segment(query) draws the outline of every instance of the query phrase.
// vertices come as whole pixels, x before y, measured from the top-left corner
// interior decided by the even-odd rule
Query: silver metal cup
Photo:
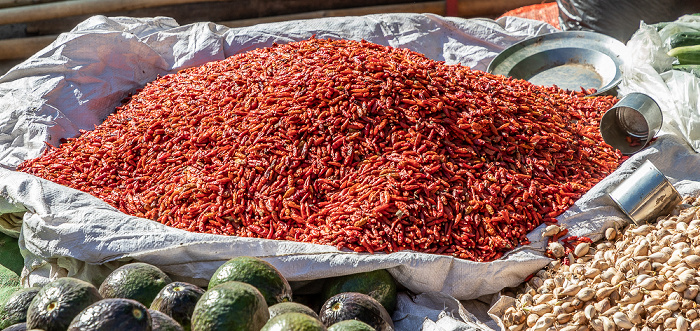
[[[627,178],[621,182],[618,186],[609,193],[610,197],[620,208],[635,224],[640,225],[655,219],[656,217],[665,215],[671,212],[671,210],[681,202],[681,196],[669,181],[667,177],[662,173],[648,160],[647,160]]]
[[[600,124],[600,129],[602,137],[606,143],[619,150],[626,155],[634,154],[645,147],[651,141],[661,128],[663,120],[663,116],[661,110],[656,102],[648,95],[641,93],[630,93],[617,102],[614,106],[605,113],[602,118]]]

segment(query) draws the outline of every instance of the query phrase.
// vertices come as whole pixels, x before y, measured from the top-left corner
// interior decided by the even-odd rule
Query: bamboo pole
[[[44,36],[24,38],[17,38],[0,40],[0,60],[10,60],[26,58],[36,53],[54,41],[58,37],[55,35],[47,35],[49,36]]]
[[[347,16],[358,16],[382,13],[432,13],[440,15],[444,15],[445,9],[445,1],[431,1],[411,4],[384,5],[345,9],[325,10],[294,14],[267,17],[220,22],[218,23],[230,27],[239,27],[248,26],[265,23],[269,23],[293,20],[311,19],[316,18]]]
[[[237,27],[248,26],[257,24],[292,20],[339,16],[355,16],[379,13],[400,12],[433,13],[442,15],[444,12],[444,1],[433,1],[421,3],[402,5],[391,5],[332,10],[321,11],[279,16],[219,22],[219,24],[231,27]],[[6,60],[27,58],[48,45],[57,38],[57,35],[48,35],[46,36],[10,39],[0,40],[0,60]]]
[[[64,1],[66,0],[0,0],[0,8],[4,8],[21,6],[34,5],[41,3]]]
[[[71,0],[27,6],[16,7],[0,9],[0,25],[6,24],[21,23],[61,18],[73,16],[101,14],[118,11],[124,11],[155,7],[172,5],[196,3],[201,2],[221,2],[226,0]]]
[[[440,1],[431,1],[407,4],[386,5],[344,9],[324,10],[295,14],[238,20],[220,22],[220,24],[230,27],[238,27],[249,26],[257,24],[278,22],[282,21],[345,16],[357,16],[381,13],[431,13],[439,15],[446,15],[446,0]],[[456,2],[457,8],[457,12],[455,16],[462,17],[480,17],[487,16],[494,17],[513,9],[523,6],[542,3],[543,0],[460,0]],[[551,2],[554,0],[546,0],[543,2]]]
[[[326,10],[295,14],[251,19],[247,19],[219,22],[217,23],[230,27],[240,27],[266,23],[327,17],[350,16],[357,16],[381,13],[432,13],[440,15],[445,15],[445,0],[440,1],[432,1],[409,4],[386,5],[344,9]],[[541,3],[541,0],[469,0],[470,5],[464,0],[459,0],[459,16],[466,17],[477,17],[502,13],[525,5]],[[0,40],[0,60],[8,60],[26,58],[37,52],[57,38],[56,34],[46,36]],[[98,0],[102,3],[111,2],[132,2],[130,1]],[[92,0],[74,0],[69,2],[97,2]],[[158,1],[173,3],[179,1],[175,0],[164,1],[157,0]],[[180,0],[186,2],[197,2],[190,0]]]

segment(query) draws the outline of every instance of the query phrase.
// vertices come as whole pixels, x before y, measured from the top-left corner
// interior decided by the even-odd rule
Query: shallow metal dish
[[[624,44],[615,39],[599,33],[579,31],[568,31],[548,34],[527,39],[513,45],[503,51],[492,60],[487,69],[489,73],[527,80],[536,85],[549,86],[553,85],[570,90],[578,90],[582,87],[588,89],[593,88],[597,90],[595,95],[604,94],[618,85],[621,80],[621,73],[620,68],[626,56],[626,49]]]

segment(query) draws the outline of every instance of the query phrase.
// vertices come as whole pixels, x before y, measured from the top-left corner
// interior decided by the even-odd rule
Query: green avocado
[[[2,329],[2,331],[26,331],[28,330],[25,322],[21,322],[21,323],[14,324]]]
[[[166,285],[172,282],[169,276],[155,266],[146,263],[136,262],[121,266],[108,275],[99,288],[99,292],[103,298],[123,298],[135,300],[149,308],[153,300],[162,288]]]
[[[67,329],[73,318],[79,314],[82,310],[101,299],[98,289],[94,285],[82,280],[70,277],[63,277],[55,280],[43,286],[32,300],[27,311],[27,329],[41,329],[47,331],[62,331]]]
[[[350,319],[352,320],[346,320],[338,322],[328,327],[328,331],[375,331],[375,329],[366,323],[358,320]]]
[[[271,319],[278,315],[292,312],[303,313],[315,318],[318,319],[319,317],[317,313],[314,310],[307,306],[296,302],[281,302],[283,303],[274,304],[268,308]]]
[[[259,290],[250,284],[236,281],[230,281],[210,288],[206,291],[197,303],[192,314],[191,331],[259,331],[269,318],[268,306]]]
[[[14,324],[26,322],[27,312],[29,305],[40,289],[40,287],[31,287],[29,288],[23,288],[16,291],[11,295],[0,310],[0,329],[4,329]]]
[[[256,257],[246,256],[240,256],[232,259],[221,265],[214,273],[209,282],[209,288],[215,287],[219,284],[230,281],[237,281],[250,284],[257,288],[263,295],[268,306],[281,302],[292,301],[292,291],[288,282],[278,270],[270,263]]]
[[[157,310],[148,309],[151,316],[152,324],[151,322],[152,331],[185,331],[184,327],[174,319],[168,315]]]
[[[121,298],[105,298],[89,306],[76,315],[68,327],[67,331],[106,331],[113,330],[118,331],[122,330],[139,331],[151,331],[151,317],[145,306],[136,300]]]
[[[205,292],[205,290],[195,285],[184,282],[173,282],[162,288],[151,304],[150,309],[159,311],[171,317],[181,325],[186,330],[190,330],[191,319],[192,313],[197,302]]]
[[[395,310],[397,299],[397,285],[392,275],[385,269],[371,271],[341,276],[326,280],[323,289],[324,300],[340,293],[349,292],[356,292],[366,294],[374,298],[381,303],[390,314]]]
[[[394,331],[394,326],[391,317],[383,306],[376,300],[370,296],[362,293],[352,292],[348,292],[338,294],[328,299],[323,305],[319,314],[321,321],[328,327],[341,321],[355,319],[362,321],[378,331]]]
[[[271,318],[263,327],[260,331],[325,331],[326,328],[321,321],[305,313],[293,312],[288,312]]]

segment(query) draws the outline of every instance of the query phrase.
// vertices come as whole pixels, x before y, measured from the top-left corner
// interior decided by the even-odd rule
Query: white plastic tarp
[[[464,328],[472,317],[457,300],[483,299],[505,287],[514,286],[550,261],[542,255],[544,244],[540,237],[541,227],[529,235],[532,244],[515,250],[495,262],[478,263],[445,256],[404,251],[391,254],[362,254],[340,251],[330,246],[193,233],[167,227],[159,223],[126,215],[88,194],[13,170],[21,161],[37,157],[47,143],[57,145],[60,139],[72,137],[99,124],[128,95],[157,77],[255,48],[310,38],[364,39],[378,44],[409,48],[450,64],[460,63],[484,71],[490,60],[507,46],[526,38],[555,31],[553,27],[541,22],[510,17],[497,20],[448,18],[427,14],[384,14],[274,23],[232,29],[211,22],[180,26],[172,19],[161,17],[148,19],[93,17],[83,22],[70,32],[60,35],[56,41],[0,78],[0,198],[0,214],[15,216],[0,218],[1,231],[18,236],[25,259],[24,285],[41,284],[60,276],[75,276],[98,283],[113,268],[126,261],[137,260],[157,265],[176,279],[203,285],[219,265],[234,256],[249,255],[262,257],[277,267],[299,290],[321,278],[385,268],[407,289],[400,297],[398,309],[393,316],[398,330],[452,330],[453,320]],[[604,228],[624,221],[623,217],[605,193],[648,157],[663,171],[671,170],[672,183],[687,178],[691,165],[698,163],[687,147],[676,135],[665,133],[650,148],[632,158],[578,201],[575,206],[558,218],[575,235],[599,236]],[[695,184],[685,186],[681,181],[679,189],[682,194],[697,190]],[[21,223],[16,219],[26,209]]]

